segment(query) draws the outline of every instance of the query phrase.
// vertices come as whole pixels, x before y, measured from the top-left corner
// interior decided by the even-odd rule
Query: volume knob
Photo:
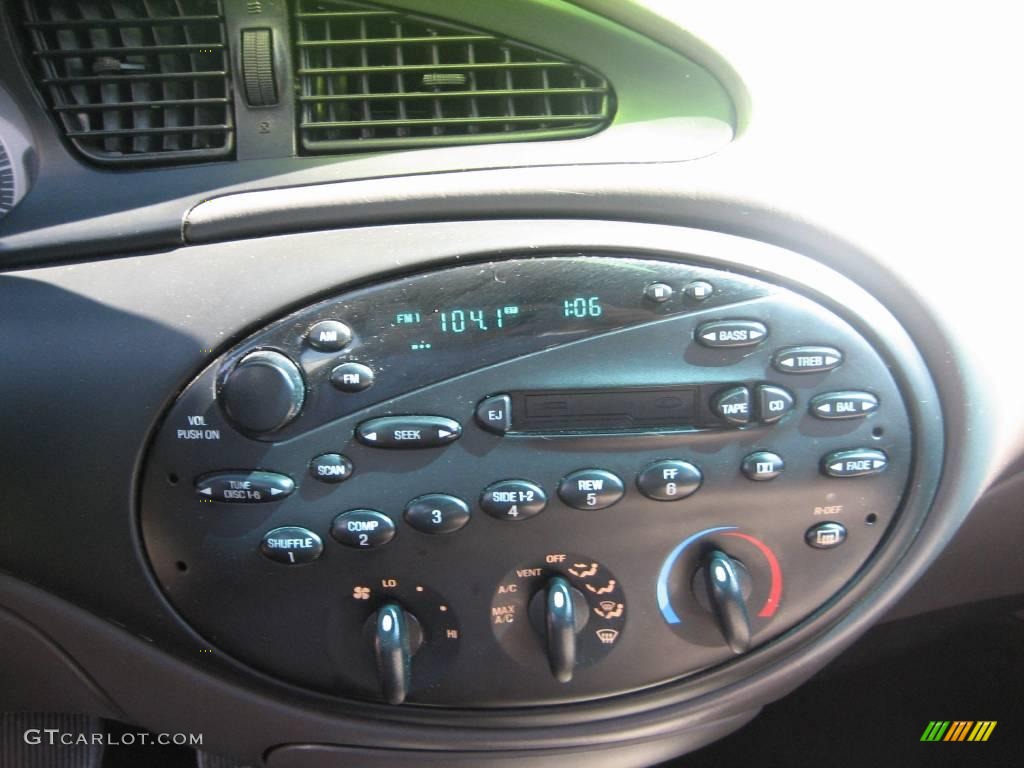
[[[290,424],[300,414],[305,398],[305,384],[301,371],[289,358],[279,352],[268,350],[258,350],[245,355],[224,380],[218,395],[224,411],[234,424],[245,432],[261,434],[275,432]]]

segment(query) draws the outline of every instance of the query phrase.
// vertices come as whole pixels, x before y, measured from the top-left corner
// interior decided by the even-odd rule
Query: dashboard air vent
[[[303,150],[315,153],[572,137],[595,133],[610,123],[614,95],[608,83],[592,70],[552,54],[484,32],[375,5],[345,0],[297,0],[295,15],[297,66],[299,78],[299,135]]]
[[[173,163],[224,157],[232,153],[234,133],[221,0],[23,0],[24,23],[29,39],[33,73],[66,136],[81,153],[95,161],[105,163]]]

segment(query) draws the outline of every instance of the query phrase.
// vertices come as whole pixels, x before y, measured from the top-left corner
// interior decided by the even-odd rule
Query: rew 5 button
[[[331,531],[332,536],[341,544],[355,548],[374,548],[386,544],[392,540],[396,532],[395,525],[391,519],[378,511],[366,509],[357,509],[340,514],[333,521]]]
[[[451,443],[460,437],[463,427],[457,422],[446,417],[410,415],[378,418],[364,422],[357,427],[356,435],[360,442],[373,447],[392,449],[413,449],[437,447]]]
[[[637,476],[637,486],[642,493],[649,498],[660,501],[674,501],[688,497],[698,490],[702,482],[702,473],[696,466],[689,462],[678,460],[663,460],[650,465]]]
[[[466,503],[457,497],[445,494],[428,494],[415,499],[406,506],[404,518],[409,525],[418,531],[429,534],[446,534],[460,530],[469,522],[470,512]]]
[[[607,508],[618,502],[624,496],[624,485],[620,478],[608,471],[599,469],[584,469],[571,473],[562,480],[558,489],[559,496],[569,506],[582,510]]]

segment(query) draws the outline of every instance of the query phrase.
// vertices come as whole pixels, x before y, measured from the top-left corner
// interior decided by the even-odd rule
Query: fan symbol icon
[[[356,586],[353,590],[352,597],[357,600],[366,600],[370,599],[371,591],[369,588],[361,586]]]

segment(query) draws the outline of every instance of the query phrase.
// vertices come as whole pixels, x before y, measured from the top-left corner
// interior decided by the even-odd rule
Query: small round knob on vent
[[[305,398],[305,383],[301,372],[291,360],[281,353],[268,350],[260,350],[247,354],[227,376],[219,392],[219,400],[226,414],[235,425],[245,432],[259,434],[275,432],[290,424],[300,414]]]

